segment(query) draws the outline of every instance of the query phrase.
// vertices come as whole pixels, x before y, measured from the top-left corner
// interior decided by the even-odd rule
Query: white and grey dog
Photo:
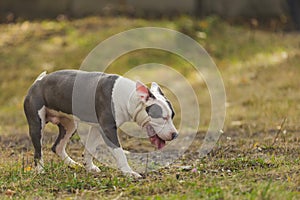
[[[61,157],[67,165],[78,165],[68,155],[65,150],[67,142],[77,129],[77,125],[79,121],[86,122],[91,125],[90,132],[96,131],[97,133],[101,134],[117,162],[119,168],[123,173],[139,177],[141,176],[132,170],[128,164],[126,157],[118,139],[117,128],[127,121],[134,121],[147,131],[151,143],[161,150],[165,145],[165,141],[169,141],[175,139],[178,135],[177,131],[173,123],[174,111],[171,104],[167,99],[160,88],[156,83],[152,83],[150,90],[139,81],[135,82],[121,76],[112,74],[107,74],[99,72],[87,72],[76,70],[61,70],[49,74],[43,73],[38,77],[29,90],[24,102],[24,109],[29,127],[29,133],[35,150],[34,157],[36,167],[39,172],[43,172],[44,166],[41,149],[43,132],[45,125],[49,122],[57,125],[59,129],[59,134],[51,150]],[[92,155],[85,149],[84,156],[85,167],[89,171],[99,172],[101,170],[94,165]],[[80,95],[74,95],[73,90],[79,79],[80,91]],[[94,96],[89,95],[94,92]]]

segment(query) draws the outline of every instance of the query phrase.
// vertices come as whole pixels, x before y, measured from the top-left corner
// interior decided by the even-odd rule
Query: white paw
[[[65,162],[65,164],[72,168],[75,168],[73,169],[84,167],[79,163],[76,162],[72,160],[71,161]]]
[[[132,171],[123,171],[123,175],[124,173],[127,177],[128,176],[136,178],[142,178],[142,177],[139,173]]]
[[[42,174],[45,173],[44,164],[45,163],[41,160],[39,161],[38,161],[37,165],[35,169],[35,170],[38,174]]]
[[[102,171],[97,167],[97,166],[93,164],[94,165],[88,166],[86,166],[86,170],[89,172],[98,173]]]
[[[35,169],[35,171],[39,174],[44,174],[45,172],[44,167],[40,165],[38,165]]]

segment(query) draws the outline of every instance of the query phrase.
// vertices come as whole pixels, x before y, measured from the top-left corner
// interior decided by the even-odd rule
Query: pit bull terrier
[[[128,164],[126,157],[118,139],[117,128],[127,121],[133,121],[146,130],[151,143],[161,150],[165,145],[165,141],[170,141],[174,139],[178,136],[177,130],[173,124],[174,111],[171,104],[157,84],[153,82],[150,89],[139,81],[135,82],[119,75],[96,72],[88,72],[77,70],[62,70],[47,74],[44,72],[40,74],[30,88],[24,101],[24,110],[29,126],[29,132],[35,152],[34,157],[35,165],[38,172],[44,172],[44,166],[41,149],[43,132],[45,125],[50,122],[58,126],[59,132],[57,139],[52,147],[52,151],[62,158],[64,162],[69,165],[80,165],[70,158],[65,150],[68,141],[75,132],[79,122],[85,122],[89,124],[91,128],[87,134],[94,132],[101,134],[117,162],[118,167],[124,174],[128,174],[136,177],[140,177],[139,173],[134,172]],[[84,150],[84,163],[87,171],[100,172],[100,170],[93,162],[93,157],[88,150]],[[79,85],[80,89],[79,95],[73,95],[79,92],[74,89],[74,85]]]

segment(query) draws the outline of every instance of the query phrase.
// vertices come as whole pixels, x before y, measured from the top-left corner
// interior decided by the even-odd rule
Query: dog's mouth
[[[156,133],[155,135],[149,138],[151,143],[152,144],[156,146],[158,150],[159,149],[162,149],[165,145],[165,141],[160,138]]]
[[[156,133],[154,129],[150,124],[146,124],[145,128],[146,128],[147,133],[149,137],[150,142],[158,148],[156,149],[162,149],[165,145],[165,140],[161,139]]]

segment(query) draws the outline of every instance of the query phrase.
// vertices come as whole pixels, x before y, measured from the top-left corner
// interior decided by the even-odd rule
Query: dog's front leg
[[[123,150],[121,147],[117,147],[115,148],[110,148],[111,151],[117,162],[118,168],[126,175],[128,175],[133,176],[137,178],[141,178],[141,175],[136,172],[133,171],[129,165],[127,159]]]
[[[141,178],[141,175],[136,172],[133,171],[129,165],[127,159],[123,150],[119,142],[118,136],[117,133],[117,129],[115,125],[113,125],[109,126],[110,123],[101,123],[106,125],[104,127],[103,126],[101,132],[103,136],[103,138],[114,158],[116,159],[118,168],[124,173],[122,174],[133,176],[137,178]]]

